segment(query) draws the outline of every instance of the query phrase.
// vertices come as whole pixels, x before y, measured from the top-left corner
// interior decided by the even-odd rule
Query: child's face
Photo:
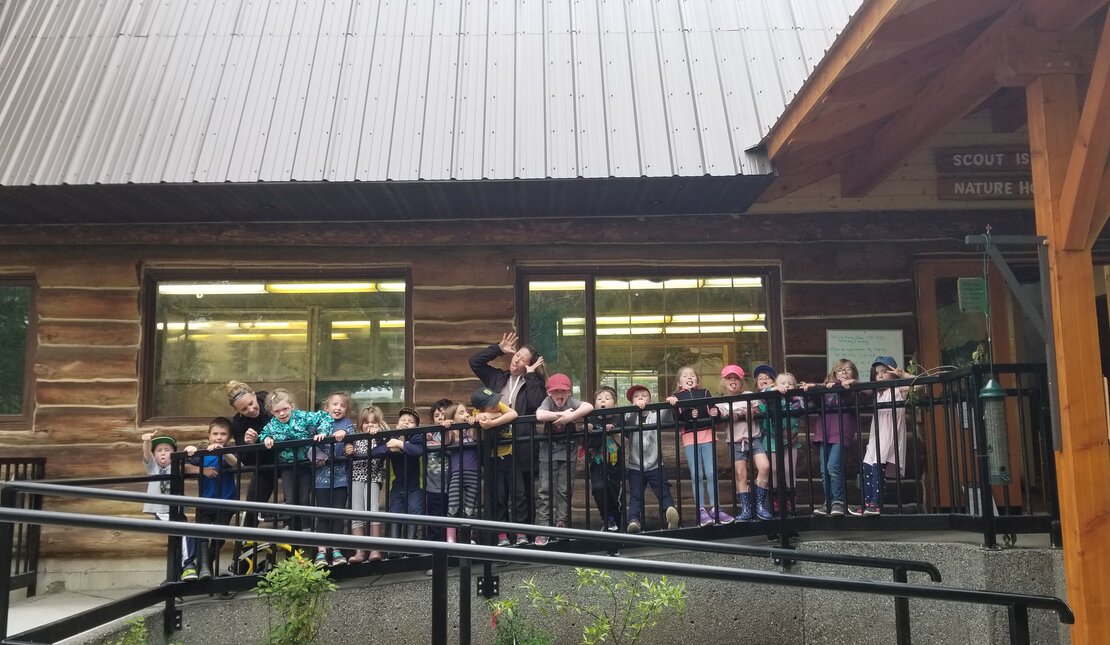
[[[173,452],[173,448],[170,445],[162,443],[154,447],[152,452],[155,462],[161,467],[165,467],[169,465],[171,456]]]
[[[466,407],[461,405],[456,409],[453,421],[455,423],[465,423],[469,422],[470,415]]]
[[[896,380],[897,376],[896,373],[885,365],[880,364],[874,366],[875,374],[875,381],[892,380]]]
[[[698,385],[698,378],[693,369],[687,368],[686,369],[680,370],[677,376],[679,388],[692,389]]]
[[[399,417],[397,425],[397,429],[406,429],[416,427],[417,423],[416,419],[412,415],[408,414],[404,414]]]
[[[781,374],[776,379],[774,384],[778,387],[784,387],[787,389],[795,389],[797,386],[797,381],[791,374]]]
[[[548,394],[552,399],[557,406],[563,406],[569,398],[570,394],[570,390],[560,389],[548,390]]]
[[[232,406],[237,412],[245,417],[252,418],[257,418],[261,411],[256,396],[252,394],[246,394],[237,399]]]
[[[730,374],[722,379],[724,389],[727,394],[737,394],[743,391],[743,383],[742,379],[734,375]]]
[[[228,429],[221,426],[211,426],[208,431],[208,439],[211,444],[218,444],[221,448],[228,444],[230,437],[230,433]]]
[[[595,408],[601,409],[606,408],[615,407],[616,402],[613,393],[604,390],[599,392],[598,392],[595,398]]]
[[[292,403],[288,401],[282,401],[274,404],[271,410],[272,415],[282,423],[287,423],[291,417],[294,407]]]
[[[433,420],[435,424],[439,424],[446,420],[445,412],[446,412],[444,408],[436,408],[433,412]]]
[[[773,386],[775,382],[766,372],[762,372],[757,376],[756,381],[758,389],[763,390]]]
[[[380,428],[380,423],[374,418],[372,417],[365,420],[362,425],[361,429],[363,433],[373,433],[377,432]]]
[[[642,389],[638,389],[633,394],[632,399],[632,403],[636,405],[648,405],[651,401],[651,395],[649,391]]]
[[[844,363],[835,367],[834,372],[835,377],[839,380],[852,379],[856,379],[855,368],[851,363]]]
[[[348,412],[348,407],[344,398],[337,396],[333,396],[328,401],[325,408],[329,415],[335,420],[339,420],[347,416]]]

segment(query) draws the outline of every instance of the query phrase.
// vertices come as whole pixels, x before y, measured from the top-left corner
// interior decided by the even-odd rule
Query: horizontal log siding
[[[901,328],[905,335],[907,353],[917,351],[913,276],[914,256],[966,253],[962,238],[992,224],[995,234],[1030,234],[1032,215],[1016,211],[1000,215],[909,213],[874,215],[757,215],[540,221],[521,219],[493,222],[377,223],[373,225],[291,226],[269,233],[266,246],[258,245],[258,227],[72,227],[64,236],[56,229],[0,228],[0,275],[33,275],[37,283],[37,345],[30,358],[35,378],[33,416],[27,427],[0,431],[0,451],[11,456],[47,456],[49,477],[82,477],[138,474],[141,433],[167,431],[184,443],[201,441],[206,428],[199,424],[166,426],[142,420],[139,408],[141,272],[145,269],[260,270],[410,271],[411,279],[413,402],[422,407],[439,398],[466,399],[478,383],[469,372],[467,358],[514,326],[516,272],[520,266],[582,268],[637,266],[781,267],[782,327],[788,368],[811,381],[824,376],[824,331],[829,328]],[[46,556],[154,554],[163,550],[165,540],[70,529],[44,530]],[[95,511],[138,514],[137,506],[93,503]],[[325,245],[334,263],[307,262]],[[51,501],[47,507],[73,508],[72,503]]]

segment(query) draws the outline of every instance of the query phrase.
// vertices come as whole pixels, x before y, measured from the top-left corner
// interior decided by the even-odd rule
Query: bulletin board
[[[848,359],[855,363],[862,378],[866,379],[869,368],[876,357],[882,355],[895,357],[900,367],[904,367],[904,347],[903,330],[897,329],[831,330],[826,331],[827,369],[831,371],[833,365],[840,359]]]

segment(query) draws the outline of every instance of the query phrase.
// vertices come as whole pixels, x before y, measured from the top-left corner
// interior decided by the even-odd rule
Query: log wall
[[[517,323],[515,281],[521,268],[538,267],[711,267],[777,266],[781,274],[779,319],[785,356],[773,357],[804,380],[819,380],[825,372],[824,331],[829,328],[900,328],[909,354],[918,351],[914,260],[967,254],[962,238],[992,224],[996,234],[1030,234],[1033,217],[1026,211],[944,213],[761,215],[611,219],[595,218],[434,223],[389,222],[370,225],[288,226],[266,232],[261,245],[259,227],[76,227],[60,235],[57,229],[0,228],[0,275],[33,277],[37,285],[35,320],[36,344],[32,354],[34,411],[24,424],[0,431],[0,448],[6,455],[47,456],[49,478],[140,474],[140,434],[165,430],[186,441],[200,440],[205,429],[199,425],[162,426],[145,420],[140,405],[142,327],[140,293],[144,272],[163,269],[230,270],[236,269],[333,270],[403,268],[411,273],[413,404],[424,405],[440,398],[464,399],[477,384],[466,360]],[[43,531],[46,556],[160,552],[165,541],[59,528]],[[118,514],[135,513],[134,505],[53,501],[48,506]],[[289,258],[318,258],[325,255],[334,261],[306,262]]]

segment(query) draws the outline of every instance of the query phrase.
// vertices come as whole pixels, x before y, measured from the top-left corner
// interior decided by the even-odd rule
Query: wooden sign
[[[946,149],[937,149],[935,162],[937,173],[943,175],[964,175],[977,173],[1031,175],[1030,155],[1028,147],[1003,146],[999,147],[985,146],[981,147]]]
[[[944,200],[964,200],[973,201],[994,200],[1010,200],[1027,201],[1033,199],[1032,179],[1002,175],[978,175],[963,177],[938,177],[937,198]]]

